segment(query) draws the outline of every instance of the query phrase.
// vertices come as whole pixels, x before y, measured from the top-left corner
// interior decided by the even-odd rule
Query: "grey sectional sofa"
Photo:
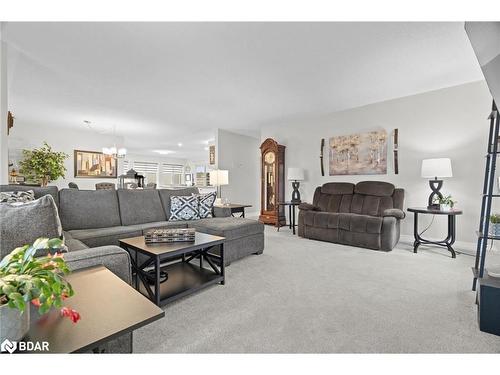
[[[391,251],[400,239],[400,220],[406,216],[403,211],[404,197],[404,190],[395,188],[393,184],[377,181],[364,181],[356,184],[348,183],[327,183],[316,189],[314,195],[312,204],[303,203],[299,205],[298,235],[302,237],[385,251]]]
[[[58,209],[67,244],[70,250],[109,245],[118,245],[120,239],[143,235],[144,231],[151,228],[160,227],[185,228],[192,227],[199,231],[225,237],[225,261],[227,266],[234,261],[252,254],[261,254],[264,249],[264,224],[251,219],[227,217],[227,210],[214,208],[215,217],[190,221],[168,221],[170,210],[170,196],[175,195],[188,195],[200,193],[197,188],[173,189],[130,190],[126,189],[110,190],[89,190],[63,189],[58,191],[57,187],[52,186],[41,188],[16,185],[0,185],[0,191],[29,190],[34,190],[36,198],[49,194],[53,197]]]
[[[102,264],[129,284],[131,280],[131,267],[129,253],[117,246],[120,239],[142,235],[146,229],[158,227],[192,227],[199,231],[225,237],[225,265],[251,254],[261,254],[264,249],[264,226],[260,222],[248,219],[218,216],[227,214],[226,210],[214,209],[215,217],[190,221],[168,221],[170,209],[170,195],[190,195],[198,192],[198,188],[189,188],[178,190],[159,189],[151,190],[91,190],[63,189],[58,191],[57,187],[51,186],[42,188],[16,185],[0,185],[0,191],[34,190],[36,199],[49,195],[54,199],[44,199],[56,203],[68,252],[65,257],[69,267],[74,270]],[[8,215],[12,215],[12,211],[0,205],[1,229],[6,238],[15,239],[19,232],[30,232],[30,220],[14,221],[5,220]],[[125,335],[109,343],[108,351],[121,353],[132,352],[131,335]],[[0,252],[2,257],[12,250],[13,243],[7,246],[0,246]],[[34,241],[40,234],[33,236],[28,242]],[[17,246],[25,244],[20,242]]]

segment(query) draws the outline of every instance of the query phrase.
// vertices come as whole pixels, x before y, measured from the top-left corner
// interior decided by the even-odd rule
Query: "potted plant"
[[[61,309],[61,314],[70,318],[76,323],[81,317],[76,311],[62,306],[62,301],[74,294],[72,287],[63,277],[70,272],[61,253],[49,254],[45,256],[35,257],[36,252],[40,250],[56,251],[62,247],[63,243],[59,238],[52,239],[40,238],[31,245],[26,245],[15,249],[0,262],[0,342],[6,339],[17,341],[25,335],[29,328],[29,306],[30,302],[37,306],[39,314],[46,314],[53,306]]]
[[[61,177],[65,177],[66,168],[65,168],[64,163],[65,159],[69,157],[65,152],[55,152],[45,141],[41,148],[32,150],[23,150],[23,159],[20,163],[21,172],[29,181],[39,182],[41,186],[45,186],[50,182],[56,180]]]
[[[447,211],[451,211],[457,202],[458,201],[455,201],[451,195],[446,195],[448,196],[440,197],[436,197],[434,201],[434,203],[438,203],[440,206],[440,210]]]
[[[500,214],[494,214],[490,216],[489,234],[496,236],[500,236]]]

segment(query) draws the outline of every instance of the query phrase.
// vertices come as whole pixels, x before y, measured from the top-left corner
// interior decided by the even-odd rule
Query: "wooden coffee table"
[[[64,305],[76,310],[80,313],[81,319],[75,324],[69,319],[60,316],[59,309],[54,309],[50,312],[40,317],[37,313],[32,312],[30,329],[25,341],[44,342],[49,342],[49,353],[66,353],[94,351],[101,352],[99,347],[108,341],[133,331],[163,317],[166,313],[102,265],[76,271],[66,277],[75,291],[75,295],[64,301]]]
[[[159,306],[164,305],[211,285],[219,283],[224,285],[225,281],[224,252],[224,244],[225,238],[204,233],[196,232],[194,242],[160,243],[146,244],[144,236],[136,237],[120,240],[120,246],[129,252],[131,256],[133,270],[135,274],[135,288],[148,297]],[[220,246],[220,255],[216,255],[211,252],[216,246]],[[195,259],[199,261],[198,265],[193,263]],[[146,257],[139,257],[140,253]],[[168,280],[161,280],[168,276]]]

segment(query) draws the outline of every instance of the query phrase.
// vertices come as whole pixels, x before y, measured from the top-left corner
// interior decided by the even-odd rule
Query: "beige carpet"
[[[435,353],[500,352],[500,337],[480,332],[477,325],[475,296],[471,289],[471,273],[472,257],[461,254],[454,260],[443,250],[426,250],[423,246],[418,254],[413,254],[409,246],[402,244],[392,252],[386,253],[297,238],[284,228],[278,233],[271,227],[266,227],[266,245],[264,254],[243,259],[227,268],[226,286],[214,286],[165,307],[166,317],[134,333],[134,352],[249,353],[374,353]]]

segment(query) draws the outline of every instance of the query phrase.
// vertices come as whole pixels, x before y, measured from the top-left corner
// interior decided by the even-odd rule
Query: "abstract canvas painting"
[[[387,174],[387,132],[382,129],[374,131],[341,136],[336,136],[329,139],[329,175],[358,175]]]
[[[74,152],[74,176],[81,178],[117,178],[117,160],[113,156],[105,155],[100,152],[76,150]]]

